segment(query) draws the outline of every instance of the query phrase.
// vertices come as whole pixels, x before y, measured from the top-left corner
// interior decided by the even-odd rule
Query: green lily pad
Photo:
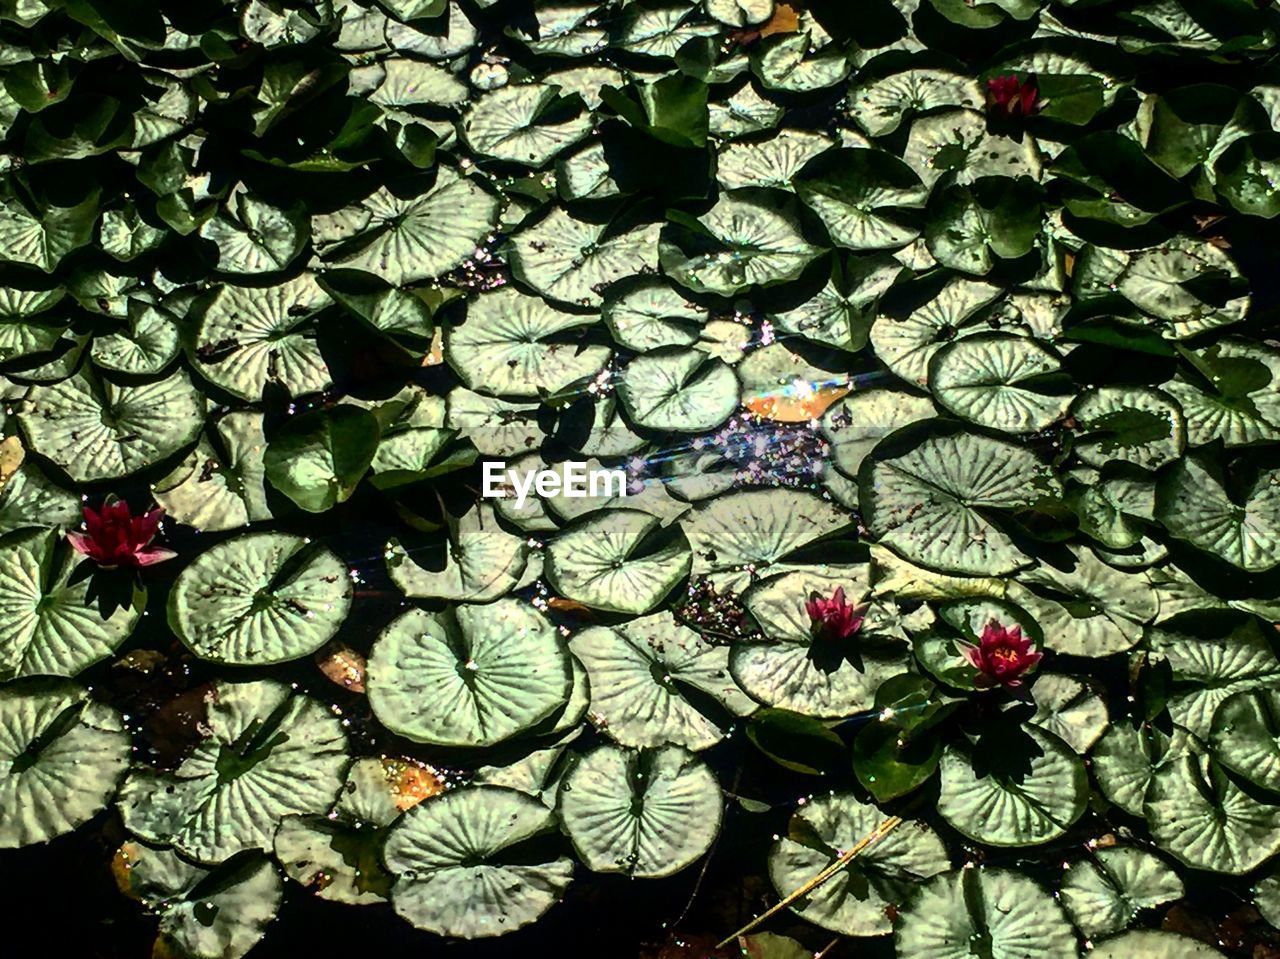
[[[595,872],[620,872],[636,878],[662,878],[693,865],[710,847],[719,831],[723,810],[719,786],[710,768],[695,755],[677,746],[666,746],[650,751],[635,752],[604,744],[580,759],[568,772],[559,790],[558,811],[579,858]]]
[[[952,745],[944,752],[941,763],[941,792],[938,802],[939,813],[954,828],[974,840],[993,846],[1027,846],[1048,842],[1063,835],[1084,811],[1088,796],[1088,782],[1083,764],[1073,750],[1056,736],[1034,725],[999,741],[981,739],[968,751]]]
[[[250,533],[210,547],[180,574],[169,595],[168,616],[171,629],[200,658],[233,665],[267,665],[296,659],[316,651],[336,633],[350,609],[354,587],[343,562],[327,548],[311,548],[308,539],[284,533]]]
[[[1172,932],[1151,930],[1134,930],[1099,943],[1091,955],[1094,959],[1214,959],[1223,955],[1220,951],[1198,940]]]
[[[1097,850],[1092,857],[1072,864],[1063,875],[1060,899],[1076,926],[1086,938],[1094,940],[1120,932],[1129,927],[1142,911],[1182,897],[1184,893],[1183,883],[1164,860],[1142,849],[1124,846]]]
[[[652,748],[669,743],[697,751],[707,749],[723,739],[736,715],[746,715],[756,706],[735,684],[728,670],[729,649],[709,644],[694,631],[674,622],[669,613],[659,612],[616,627],[593,626],[574,635],[569,647],[586,668],[590,678],[591,700],[589,718],[603,733],[625,747]]]
[[[118,806],[127,830],[147,841],[172,847],[195,862],[217,864],[249,848],[270,850],[276,825],[288,814],[326,814],[338,794],[348,762],[345,737],[340,719],[321,704],[275,681],[238,682],[217,681],[205,698],[207,714],[201,740],[173,773],[161,773],[144,766],[135,766],[120,792]]]
[[[370,703],[379,721],[396,733],[416,741],[435,745],[479,748],[495,744],[530,729],[565,706],[572,690],[571,659],[551,623],[530,607],[515,600],[503,600],[488,606],[459,606],[450,612],[434,614],[415,609],[402,614],[382,632],[369,657],[367,686]]]
[[[1223,765],[1264,789],[1273,792],[1280,792],[1280,704],[1280,692],[1275,689],[1259,688],[1234,693],[1223,701],[1214,712],[1209,741],[1215,758]]]
[[[943,843],[934,831],[921,821],[910,819],[870,845],[844,869],[791,907],[801,918],[834,932],[851,936],[877,936],[892,933],[891,910],[900,908],[917,885],[949,868],[950,861]],[[841,854],[875,831],[889,817],[875,806],[859,802],[851,793],[832,793],[801,806],[793,816],[787,834],[777,840],[769,855],[769,874],[778,895],[786,897],[832,864]]]
[[[656,272],[658,224],[646,224],[622,233],[611,231],[607,225],[578,219],[557,207],[538,223],[517,233],[509,242],[508,255],[512,271],[519,280],[546,297],[578,307],[600,307],[606,287],[635,275]]]
[[[688,573],[692,560],[687,539],[677,526],[662,532],[658,517],[633,509],[616,509],[586,516],[554,539],[547,550],[546,576],[549,584],[562,596],[597,609],[639,615],[649,611],[662,601]]]
[[[130,764],[130,738],[120,714],[110,707],[89,699],[86,691],[72,683],[59,680],[41,679],[9,683],[0,688],[0,817],[0,848],[13,848],[47,841],[75,829],[105,809]]]
[[[648,352],[631,360],[624,371],[618,389],[619,398],[633,422],[641,427],[689,432],[701,432],[719,426],[738,408],[739,382],[732,369],[723,360],[710,356],[701,350],[673,347]]]
[[[669,224],[662,234],[662,269],[678,283],[695,292],[729,296],[756,286],[767,286],[796,278],[823,251],[803,236],[791,197],[778,191],[745,189],[724,193],[718,202],[698,220],[682,218]]]
[[[529,399],[561,390],[576,381],[596,375],[610,358],[608,346],[588,346],[575,341],[575,336],[594,321],[592,317],[558,311],[539,298],[522,295],[510,287],[481,296],[469,306],[465,323],[449,327],[445,337],[445,356],[466,386],[484,393]]]
[[[863,521],[878,540],[910,560],[945,573],[1000,575],[1030,564],[1011,537],[988,518],[990,510],[1017,510],[1058,493],[1059,481],[1028,449],[978,434],[954,433],[928,436],[912,445],[888,449],[884,443],[860,467],[859,484]]]
[[[511,789],[483,786],[457,790],[411,808],[392,830],[384,848],[384,862],[396,879],[391,899],[396,912],[417,928],[445,936],[470,939],[508,934],[537,920],[563,896],[573,877],[572,860],[543,853],[526,857],[519,855],[527,843],[556,829],[555,814],[536,799]]]
[[[184,371],[177,371],[167,378],[138,385],[117,385],[84,369],[74,376],[49,385],[34,385],[16,415],[30,446],[62,468],[77,484],[120,478],[161,462],[195,440],[203,424],[206,403]]]
[[[157,501],[175,521],[201,530],[214,531],[232,530],[273,518],[267,501],[263,457],[267,444],[263,429],[263,414],[248,410],[233,410],[212,423],[196,446],[172,472],[155,484],[153,491]]]
[[[530,551],[525,538],[508,532],[499,525],[493,507],[487,503],[481,503],[450,524],[442,544],[443,564],[438,570],[431,555],[439,550],[409,550],[396,539],[390,540],[385,553],[388,570],[393,581],[410,598],[438,598],[469,602],[488,602],[506,595],[523,577],[530,558]]]
[[[895,933],[895,946],[900,956],[928,956],[932,959],[969,959],[975,946],[995,957],[1076,955],[1076,937],[1061,906],[1034,881],[1010,869],[968,868],[939,875],[921,885],[907,904]]]
[[[276,917],[283,895],[282,880],[268,857],[255,853],[237,857],[212,869],[189,863],[169,849],[155,849],[130,840],[116,852],[115,875],[123,893],[141,901],[147,912],[159,918],[154,954],[181,959],[238,959],[259,943]]]
[[[312,233],[317,251],[330,266],[362,270],[397,286],[436,277],[462,264],[497,224],[500,201],[474,178],[460,175],[447,167],[440,167],[433,188],[404,198],[382,186],[357,206],[313,218]]]
[[[1210,464],[1194,457],[1179,461],[1162,479],[1157,494],[1156,517],[1172,535],[1249,572],[1262,572],[1280,565],[1280,470],[1262,471],[1251,485],[1232,497]]]
[[[331,375],[308,319],[329,304],[330,299],[312,276],[306,274],[263,290],[229,286],[219,287],[200,315],[194,350],[195,365],[202,375],[219,387],[245,400],[258,401],[269,383],[279,383],[294,397],[323,390],[331,384]]]
[[[1192,868],[1233,875],[1248,873],[1280,850],[1280,807],[1262,802],[1238,786],[1213,762],[1204,763],[1197,753],[1189,752],[1154,772],[1142,809],[1153,839],[1160,848]]]
[[[91,593],[91,582],[76,570],[85,559],[64,544],[58,531],[37,529],[14,532],[0,541],[0,677],[33,676],[73,676],[108,656],[128,638],[138,623],[146,602],[146,590],[135,584],[127,603],[105,613]]]
[[[1063,390],[1059,359],[1054,353],[1030,337],[993,333],[965,337],[945,346],[934,354],[929,366],[928,380],[930,389],[937,401],[953,413],[981,426],[1013,433],[1030,433],[1045,429],[1064,414],[1072,397]]]

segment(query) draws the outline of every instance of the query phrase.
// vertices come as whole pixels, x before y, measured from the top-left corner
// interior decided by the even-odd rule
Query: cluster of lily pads
[[[503,935],[535,922],[593,872],[659,879],[697,865],[738,817],[769,814],[717,759],[739,741],[809,788],[761,866],[794,915],[839,937],[890,937],[900,958],[1071,956],[1178,959],[1223,954],[1159,921],[1206,874],[1280,924],[1280,358],[1270,261],[1280,249],[1280,81],[1275,7],[1243,0],[242,0],[0,0],[0,534],[0,848],[43,843],[115,816],[128,834],[113,863],[122,889],[157,916],[163,955],[235,959],[261,940],[289,886],[350,906],[389,906],[412,926],[451,939]],[[627,472],[626,492],[480,499],[482,460],[530,471],[573,461]],[[157,675],[177,664],[199,679],[176,706],[115,701],[120,673]],[[189,740],[173,754],[150,748],[152,723],[185,710]]]

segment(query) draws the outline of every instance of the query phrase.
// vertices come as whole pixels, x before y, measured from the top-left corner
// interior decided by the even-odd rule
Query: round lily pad
[[[384,847],[384,862],[396,879],[391,898],[395,911],[416,927],[440,935],[469,939],[508,934],[538,919],[563,896],[573,877],[572,860],[543,853],[521,857],[521,846],[556,829],[555,814],[533,797],[510,789],[484,786],[456,790],[412,808],[393,828]]]
[[[917,885],[949,868],[950,862],[944,844],[934,831],[919,820],[908,820],[861,851],[846,868],[791,906],[804,919],[831,931],[850,936],[888,935],[893,930],[892,911],[900,909]],[[836,861],[846,851],[880,827],[888,815],[872,805],[862,803],[849,793],[837,793],[805,803],[793,816],[787,834],[776,842],[769,854],[769,874],[778,895],[786,897]]]
[[[340,719],[321,704],[277,682],[265,680],[246,683],[216,682],[205,697],[206,715],[201,741],[173,773],[160,773],[142,765],[134,768],[121,790],[118,806],[127,829],[148,842],[170,845],[195,862],[216,864],[246,849],[271,849],[276,825],[288,814],[327,814],[341,787],[348,762],[346,739]]]
[[[553,540],[547,551],[546,575],[552,588],[567,598],[595,608],[620,613],[641,614],[653,609],[688,573],[692,560],[687,539],[677,526],[662,531],[658,517],[637,510],[616,509],[588,515]]]
[[[899,956],[928,956],[932,959],[970,959],[977,944],[992,956],[1075,956],[1077,948],[1075,935],[1061,906],[1032,880],[1010,869],[967,868],[937,876],[920,886],[904,910],[895,932],[895,945]]]
[[[1010,735],[979,740],[968,752],[951,745],[941,759],[941,791],[937,809],[946,821],[966,836],[991,846],[1029,846],[1059,838],[1083,814],[1088,796],[1087,774],[1079,757],[1056,736],[1032,725]]]
[[[590,675],[591,701],[589,718],[601,731],[622,745],[646,749],[672,743],[697,751],[708,748],[723,739],[735,715],[749,714],[756,706],[735,684],[728,670],[729,649],[707,643],[694,631],[675,623],[669,613],[659,612],[614,628],[595,626],[574,635],[570,646]]]
[[[662,878],[690,866],[708,850],[718,833],[723,812],[719,786],[709,767],[689,751],[672,745],[638,752],[604,744],[579,760],[566,776],[559,790],[559,813],[580,860],[596,872],[621,872],[637,878]]]
[[[113,653],[132,633],[141,616],[147,592],[138,585],[130,591],[128,604],[115,607],[107,615],[91,595],[91,583],[82,564],[88,562],[64,543],[58,531],[33,529],[11,533],[0,540],[0,677],[40,675],[72,676]]]
[[[211,547],[182,572],[170,592],[168,612],[171,629],[201,658],[236,665],[264,665],[296,659],[316,651],[336,633],[350,609],[353,586],[344,563],[327,548],[313,546],[303,537],[279,533],[250,533]]]
[[[402,614],[383,631],[369,657],[367,685],[370,703],[379,720],[390,729],[415,741],[447,746],[480,747],[493,745],[531,728],[567,704],[572,688],[570,657],[550,622],[529,606],[515,600],[503,600],[487,606],[459,606],[452,612],[434,614],[415,609]]]
[[[62,680],[38,679],[5,684],[0,690],[0,804],[0,848],[10,848],[44,842],[74,830],[106,807],[130,764],[130,738],[119,713],[107,706],[89,699],[86,690]]]

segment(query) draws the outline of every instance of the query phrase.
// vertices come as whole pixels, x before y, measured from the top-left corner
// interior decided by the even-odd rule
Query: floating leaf
[[[0,784],[0,848],[11,848],[47,841],[71,831],[104,810],[129,765],[130,737],[119,714],[109,706],[91,700],[83,689],[66,681],[41,679],[7,684],[0,691],[0,761],[4,769]]]
[[[510,789],[482,786],[458,790],[412,808],[391,831],[384,850],[385,865],[397,879],[391,899],[396,912],[418,928],[438,934],[467,939],[503,935],[536,921],[560,899],[572,880],[573,866],[569,858],[541,855],[525,859],[517,857],[523,845],[557,828],[554,814],[534,798]]]
[[[573,685],[570,659],[550,622],[529,607],[514,600],[504,600],[487,607],[461,606],[449,613],[433,614],[411,609],[388,625],[374,646],[368,662],[367,692],[375,714],[386,727],[414,741],[450,746],[483,747],[493,745],[532,727],[566,705]]]
[[[265,665],[300,658],[316,651],[336,633],[350,609],[353,587],[343,562],[327,548],[310,548],[306,538],[280,533],[252,533],[212,546],[181,572],[169,595],[169,627],[201,658],[236,665]]]
[[[599,872],[621,872],[636,878],[662,878],[688,867],[709,849],[719,829],[722,813],[720,790],[712,772],[698,757],[674,745],[650,751],[635,752],[604,744],[580,759],[565,777],[559,793],[559,812],[577,854],[590,869]]]

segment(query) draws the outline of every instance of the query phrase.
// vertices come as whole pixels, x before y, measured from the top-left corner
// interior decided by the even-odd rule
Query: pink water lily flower
[[[961,651],[967,660],[979,672],[974,684],[981,688],[990,688],[998,685],[1014,690],[1023,684],[1023,678],[1042,658],[1043,654],[1037,651],[1031,640],[1023,637],[1020,626],[1006,627],[992,619],[984,628],[977,645],[961,644]]]
[[[847,639],[857,633],[863,624],[865,607],[851,605],[846,601],[843,587],[837,587],[830,598],[824,598],[815,592],[807,602],[805,607],[811,622],[811,635],[816,639],[827,641],[835,641]]]
[[[138,568],[155,564],[176,557],[175,551],[150,545],[158,530],[164,509],[156,508],[136,516],[132,514],[128,503],[123,500],[108,500],[98,512],[87,506],[83,508],[85,532],[68,531],[66,535],[72,547],[105,568],[129,567]]]
[[[998,111],[1005,111],[1011,116],[1029,116],[1038,110],[1041,104],[1038,89],[1033,80],[1020,81],[1014,74],[990,78],[987,83],[991,106]]]

